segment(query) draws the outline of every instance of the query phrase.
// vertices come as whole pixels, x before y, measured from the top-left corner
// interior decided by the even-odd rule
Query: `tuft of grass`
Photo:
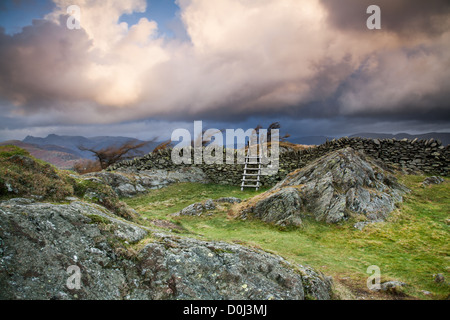
[[[282,228],[256,220],[244,220],[231,219],[224,210],[208,216],[194,217],[169,217],[169,214],[176,212],[190,204],[210,198],[230,196],[246,199],[266,191],[240,191],[239,187],[187,183],[173,185],[161,190],[155,190],[139,197],[124,200],[132,207],[145,216],[174,220],[191,232],[204,239],[236,242],[281,255],[293,263],[309,265],[334,278],[337,288],[348,297],[395,298],[446,299],[450,293],[449,244],[450,184],[447,178],[444,183],[423,188],[421,184],[425,176],[398,176],[398,179],[412,191],[404,197],[404,201],[390,216],[387,221],[368,225],[361,231],[354,228],[352,221],[331,225],[306,217],[301,228]],[[372,265],[378,265],[381,271],[381,281],[397,280],[405,282],[409,285],[403,290],[406,296],[400,297],[387,294],[380,296],[368,290],[366,285],[368,276],[367,268]],[[442,273],[447,280],[440,284],[433,282],[436,273]],[[430,291],[432,295],[425,295],[423,291]]]
[[[106,218],[99,215],[93,214],[88,215],[86,216],[91,219],[91,223],[94,224],[108,224],[112,223]]]

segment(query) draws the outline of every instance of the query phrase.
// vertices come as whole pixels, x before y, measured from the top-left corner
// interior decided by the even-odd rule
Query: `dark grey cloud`
[[[409,35],[413,36],[418,33],[425,33],[431,35],[441,34],[449,29],[450,2],[446,0],[344,0],[320,0],[323,5],[328,9],[328,19],[334,27],[355,31],[360,31],[367,32],[366,21],[369,15],[365,14],[367,9],[370,5],[377,5],[381,8],[382,26],[383,30],[399,33],[403,35]]]
[[[68,102],[89,97],[93,85],[85,81],[80,82],[77,73],[83,71],[91,42],[83,30],[68,30],[64,24],[59,25],[45,20],[34,20],[33,25],[25,27],[22,32],[9,36],[0,30],[0,95],[26,111],[36,112],[42,109],[62,108],[61,101]]]

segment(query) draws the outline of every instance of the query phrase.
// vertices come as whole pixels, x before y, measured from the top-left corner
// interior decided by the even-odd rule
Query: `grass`
[[[4,146],[0,146],[0,159],[3,159],[8,158],[15,155],[28,156],[30,156],[30,154],[25,150],[13,145],[6,145]]]
[[[230,196],[246,199],[264,191],[240,191],[239,187],[187,183],[172,185],[166,188],[152,191],[145,195],[130,199],[122,199],[129,205],[148,218],[152,218],[172,220],[203,239],[236,242],[256,247],[278,254],[295,263],[309,265],[333,277],[338,284],[348,286],[352,292],[365,296],[377,296],[367,290],[366,283],[368,277],[367,268],[372,265],[377,265],[381,270],[381,281],[398,280],[408,284],[404,291],[408,298],[433,299],[447,299],[450,292],[448,281],[450,277],[449,262],[449,244],[450,183],[447,179],[445,183],[424,188],[420,184],[426,176],[399,176],[400,181],[413,191],[405,196],[403,204],[391,214],[388,221],[369,225],[361,231],[353,228],[353,224],[348,222],[335,225],[330,225],[306,218],[301,228],[281,228],[255,220],[242,221],[228,218],[226,210],[219,211],[212,215],[199,217],[173,217],[169,216],[190,204],[210,198]],[[436,284],[433,276],[438,273],[444,274],[447,283]],[[425,295],[423,291],[430,291],[432,295]]]
[[[154,190],[146,194],[137,197],[121,199],[134,209],[148,217],[159,219],[166,219],[169,214],[177,212],[193,203],[209,199],[216,199],[222,197],[235,197],[241,199],[246,199],[256,195],[269,188],[259,189],[263,191],[257,191],[249,189],[241,191],[239,187],[224,185],[193,183],[181,183],[179,184],[173,184],[161,189]]]
[[[11,197],[24,196],[36,196],[50,200],[59,200],[74,193],[68,172],[58,170],[52,165],[33,157],[25,150],[13,145],[0,146],[0,199],[6,199]]]

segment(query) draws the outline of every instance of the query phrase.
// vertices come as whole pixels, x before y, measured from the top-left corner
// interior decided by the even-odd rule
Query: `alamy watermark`
[[[376,265],[372,265],[368,267],[366,272],[372,275],[368,277],[367,282],[367,288],[372,291],[379,291],[381,288],[381,273],[380,268]]]
[[[66,13],[70,15],[66,22],[67,28],[71,30],[76,29],[81,29],[81,8],[77,5],[71,5],[67,7]],[[367,8],[366,13],[372,15],[366,20],[366,25],[369,30],[381,29],[381,8],[377,5],[371,5]]]
[[[70,15],[66,22],[67,28],[71,30],[77,29],[81,29],[81,8],[77,5],[71,5],[67,7],[66,13]],[[366,13],[372,15],[366,20],[366,25],[369,30],[381,29],[381,8],[377,5],[371,5],[367,8]]]
[[[231,165],[236,164],[245,164],[245,156],[254,157],[259,157],[262,165],[261,171],[261,175],[272,175],[278,173],[279,163],[279,129],[273,129],[269,131],[266,129],[249,129],[245,131],[242,129],[228,129],[224,130],[210,129],[203,131],[202,126],[202,121],[194,121],[194,140],[189,130],[185,129],[178,129],[174,130],[171,137],[171,141],[179,143],[172,149],[171,158],[172,162],[176,164],[224,164],[224,152],[225,154],[225,163]],[[270,135],[270,141],[267,140]]]
[[[66,12],[70,15],[66,21],[66,25],[69,30],[77,29],[81,29],[81,10],[79,6],[75,5],[71,5],[68,7]]]
[[[375,5],[371,5],[367,8],[366,12],[367,14],[371,14],[371,16],[367,19],[366,24],[367,28],[370,30],[379,29],[377,30],[381,29],[381,9],[379,6]]]
[[[71,275],[67,278],[66,284],[67,288],[71,290],[75,290],[73,289],[79,290],[81,287],[81,273],[80,268],[76,265],[72,265],[67,268],[67,274]]]

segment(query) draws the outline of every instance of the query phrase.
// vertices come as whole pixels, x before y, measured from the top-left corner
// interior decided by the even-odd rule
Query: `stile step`
[[[257,191],[261,185],[260,177],[262,169],[262,161],[261,163],[262,156],[256,156],[247,154],[245,157],[245,163],[242,181],[241,186],[241,191],[245,188],[255,188]],[[249,179],[246,177],[255,177]],[[254,184],[246,184],[248,183],[256,183]],[[248,171],[253,173],[247,173]]]

